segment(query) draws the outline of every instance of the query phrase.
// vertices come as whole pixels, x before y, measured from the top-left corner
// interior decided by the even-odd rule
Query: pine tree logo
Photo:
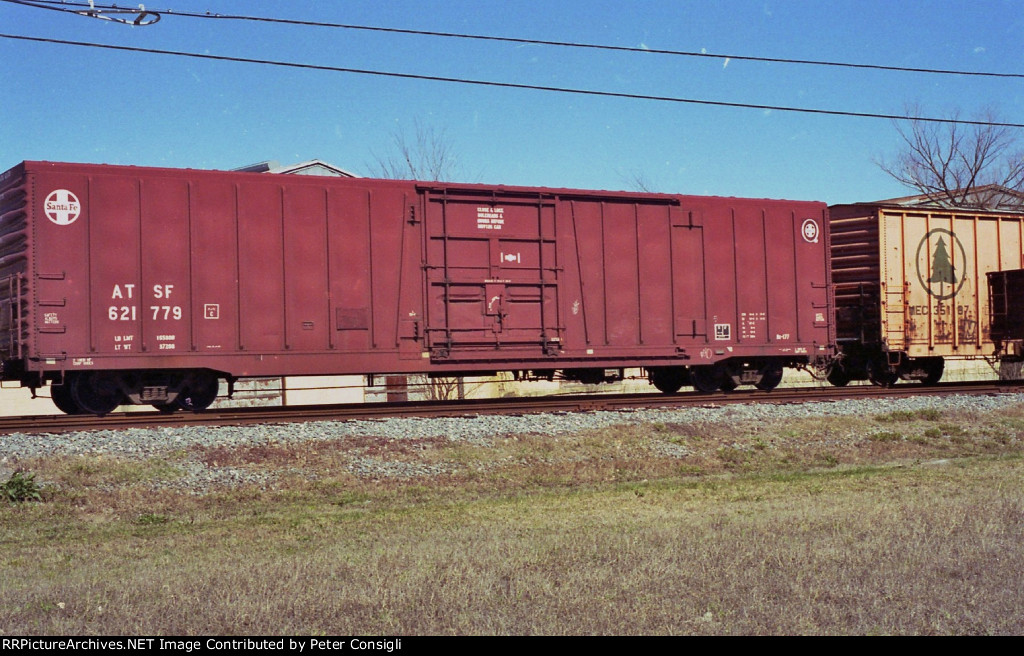
[[[931,276],[928,280],[928,284],[937,283],[956,284],[955,270],[947,251],[944,238],[940,237],[932,258]]]
[[[944,229],[935,229],[928,232],[920,242],[917,251],[917,272],[920,283],[929,294],[941,300],[953,298],[961,289],[965,281],[966,261],[966,252],[959,240],[951,231]]]

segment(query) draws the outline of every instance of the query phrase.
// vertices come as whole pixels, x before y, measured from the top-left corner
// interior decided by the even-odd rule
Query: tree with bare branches
[[[424,125],[416,119],[411,137],[405,130],[398,129],[391,134],[390,151],[384,155],[374,155],[374,162],[371,166],[371,174],[377,177],[389,179],[406,179],[430,181],[451,181],[457,172],[457,158],[446,130]]]
[[[983,209],[1022,204],[1020,198],[1009,192],[1024,192],[1024,150],[1021,146],[1021,134],[1017,128],[993,125],[999,122],[993,109],[984,111],[977,120],[981,124],[943,123],[922,120],[920,109],[916,106],[908,109],[906,119],[894,122],[903,147],[893,161],[878,160],[879,167],[899,182],[928,197],[933,202],[947,206]],[[959,120],[960,112],[954,112],[950,119]]]
[[[656,193],[653,183],[647,175],[641,169],[634,169],[627,173],[619,172],[619,176],[628,187],[627,188],[634,191],[645,193]]]

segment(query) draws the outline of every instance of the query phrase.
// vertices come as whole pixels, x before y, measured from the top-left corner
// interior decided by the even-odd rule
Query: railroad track
[[[481,414],[523,414],[549,412],[622,411],[633,409],[720,405],[740,403],[796,403],[870,398],[903,397],[923,394],[934,395],[970,394],[979,395],[1021,392],[1021,381],[979,381],[966,383],[949,383],[928,387],[908,384],[887,388],[868,386],[805,388],[780,388],[770,392],[753,391],[707,394],[693,392],[670,395],[657,393],[635,394],[604,394],[417,402],[211,409],[199,414],[185,413],[133,412],[113,413],[103,417],[63,415],[49,415],[0,418],[0,433],[55,433],[88,430],[111,430],[192,425],[222,426],[261,423],[267,424],[332,420],[366,420],[402,417],[470,416]]]

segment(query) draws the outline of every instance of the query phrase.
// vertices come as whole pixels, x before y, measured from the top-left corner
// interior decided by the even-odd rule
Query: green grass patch
[[[8,480],[0,485],[0,499],[4,499],[12,503],[31,501],[42,501],[41,489],[39,485],[35,480],[35,474],[21,471],[16,471],[11,474]]]
[[[1024,632],[1019,608],[1024,601],[1024,457],[1015,413],[956,413],[883,420],[873,417],[625,426],[570,435],[495,436],[487,446],[432,439],[355,438],[235,449],[187,449],[139,461],[98,456],[37,458],[29,462],[45,502],[0,504],[5,546],[0,552],[0,630],[6,634],[431,634],[959,634]],[[187,477],[198,464],[215,472],[227,467],[266,474],[266,485],[197,484]],[[393,464],[402,475],[360,474],[353,466],[368,459]]]
[[[943,412],[939,410],[930,408],[910,411],[895,411],[875,416],[875,420],[883,423],[896,422],[909,422],[921,420],[926,421],[940,421],[943,417]]]

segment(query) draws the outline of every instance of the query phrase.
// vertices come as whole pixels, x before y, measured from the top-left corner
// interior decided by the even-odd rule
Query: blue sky
[[[419,123],[445,134],[459,160],[458,178],[466,181],[537,186],[628,189],[639,174],[656,190],[678,193],[823,200],[829,203],[867,201],[910,193],[883,174],[872,161],[895,152],[899,140],[890,121],[561,94],[212,61],[0,39],[0,171],[26,159],[201,168],[232,168],[268,159],[288,163],[319,158],[364,175],[387,149],[394,133]],[[184,18],[166,14],[155,26],[133,27],[0,2],[0,33],[429,75],[744,103],[897,114],[915,102],[929,115],[943,116],[958,108],[967,116],[991,106],[1008,122],[1024,123],[1024,80],[928,75],[570,49],[549,46],[467,41],[433,37]],[[146,8],[268,16],[389,27],[780,58],[815,59],[898,66],[1024,73],[1024,5],[1017,1],[967,2],[656,1],[632,2],[340,1],[152,0]]]

